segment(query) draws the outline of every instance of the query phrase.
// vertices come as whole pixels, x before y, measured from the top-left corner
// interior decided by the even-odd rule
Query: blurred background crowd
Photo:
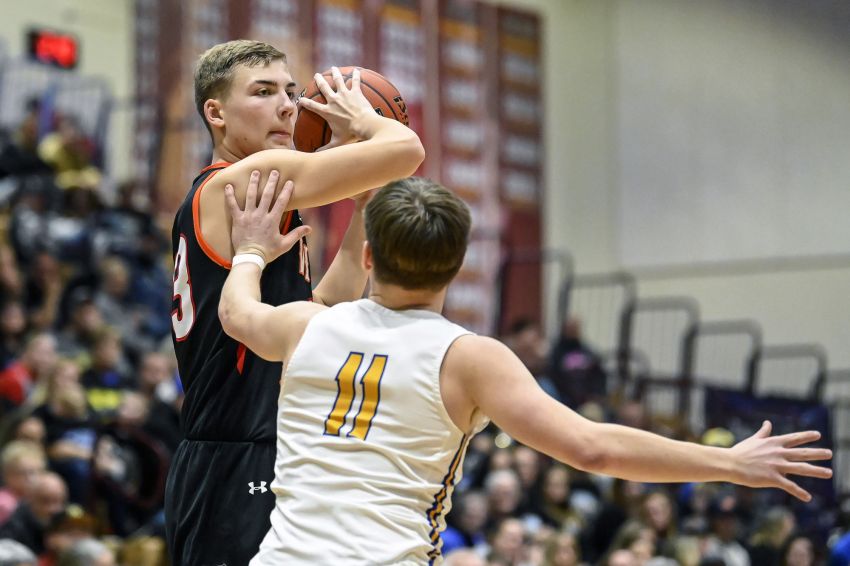
[[[162,508],[166,471],[180,438],[181,385],[171,345],[172,264],[169,239],[170,215],[188,185],[188,173],[206,164],[205,130],[191,110],[190,98],[163,94],[159,111],[184,117],[167,122],[183,140],[135,173],[119,177],[114,174],[115,144],[102,128],[93,128],[85,97],[61,104],[49,89],[14,90],[0,80],[0,304],[0,565],[124,566],[166,566]],[[471,441],[442,541],[446,564],[453,566],[847,566],[850,562],[850,514],[845,486],[813,486],[814,501],[804,505],[784,493],[713,484],[664,485],[635,483],[587,474],[553,461],[491,426]],[[820,427],[838,450],[842,428],[829,419],[833,399],[822,390],[825,368],[778,378],[786,384],[800,382],[805,394],[782,405],[707,410],[704,416],[692,417],[702,402],[658,404],[652,389],[678,391],[698,376],[685,362],[665,376],[650,346],[641,344],[634,299],[611,308],[610,327],[618,338],[604,343],[587,337],[593,309],[581,309],[580,288],[590,280],[572,279],[556,309],[538,296],[548,255],[541,246],[575,244],[580,259],[596,266],[588,250],[597,233],[578,217],[601,218],[590,197],[602,183],[588,172],[596,160],[568,159],[574,171],[589,173],[567,191],[546,193],[537,187],[513,201],[497,191],[486,197],[459,190],[483,214],[493,202],[514,202],[514,210],[484,218],[510,233],[502,261],[490,261],[486,245],[471,246],[468,269],[479,274],[460,277],[452,305],[457,318],[498,336],[525,362],[545,391],[590,419],[633,426],[671,437],[728,447],[756,430],[741,415],[753,407],[793,427]],[[174,84],[172,63],[188,64],[209,44],[251,31],[250,22],[231,18],[245,29],[217,36],[208,31],[228,19],[209,16],[226,10],[295,10],[294,5],[353,11],[355,2],[254,2],[184,2],[184,15],[198,20],[174,61],[140,50],[137,64],[160,66],[159,86]],[[571,230],[587,232],[567,243],[541,239],[541,224],[556,225],[541,205],[543,198],[579,200],[591,208],[563,206]],[[389,0],[367,3],[369,7],[392,5],[423,17],[465,18],[464,11],[479,2]],[[568,3],[582,21],[597,25],[611,17],[601,6],[637,6],[626,2],[527,1],[557,15]],[[449,159],[478,159],[446,136],[432,135],[428,147],[431,169],[451,178]],[[165,0],[138,0],[128,12],[157,22],[180,10]],[[427,131],[429,110],[401,69],[399,85],[415,117]],[[747,388],[738,365],[733,371],[739,391],[754,394],[758,362],[768,354],[758,342]],[[160,48],[173,38],[137,24],[135,44]],[[532,110],[533,127],[506,121],[504,136],[541,127],[544,119]],[[287,44],[285,33],[278,39],[302,61],[300,74],[314,70],[308,54]],[[164,197],[153,165],[172,162]],[[166,130],[146,141],[147,152],[174,142]],[[445,116],[466,120],[468,112],[442,101]],[[440,62],[449,79],[470,75]],[[517,86],[513,95],[541,99],[541,89],[530,93]],[[593,144],[585,122],[572,133]],[[530,225],[537,234],[524,244],[522,230]],[[662,341],[678,346],[681,328]],[[182,68],[182,92],[188,89],[190,72]],[[660,353],[678,361],[680,349]],[[509,53],[512,70],[525,68]],[[524,14],[513,22],[541,21]],[[662,12],[670,3],[650,3]],[[485,291],[494,301],[478,302]],[[530,262],[538,274],[528,278]],[[332,251],[333,237],[322,246]],[[307,221],[321,224],[321,214]]]

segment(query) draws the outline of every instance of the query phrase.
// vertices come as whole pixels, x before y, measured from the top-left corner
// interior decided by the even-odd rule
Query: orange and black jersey
[[[218,305],[221,292],[230,268],[230,262],[218,256],[204,240],[200,229],[199,206],[201,193],[207,181],[229,164],[220,162],[206,168],[194,179],[191,190],[177,212],[172,231],[174,266],[174,290],[172,312],[172,331],[179,372],[185,393],[181,420],[185,436],[189,440],[274,442],[276,437],[276,415],[282,364],[268,362],[247,351],[245,347],[225,334],[218,317]],[[274,305],[300,300],[310,300],[312,296],[305,240],[265,267],[261,281],[261,297],[263,302]],[[290,211],[284,221],[286,231],[301,225],[302,221],[297,211]]]

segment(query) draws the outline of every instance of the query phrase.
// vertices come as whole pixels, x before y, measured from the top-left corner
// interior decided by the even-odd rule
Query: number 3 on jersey
[[[353,418],[351,428],[346,437],[354,437],[365,440],[371,428],[372,421],[377,412],[378,405],[380,401],[380,384],[388,357],[387,355],[374,355],[367,370],[360,376],[360,403],[359,408]],[[336,378],[338,391],[333,407],[326,420],[324,434],[334,436],[341,436],[341,430],[345,425],[349,414],[357,396],[356,385],[357,374],[363,360],[364,354],[356,352],[351,352],[339,371]]]
[[[188,268],[187,245],[185,237],[181,235],[175,261],[175,265],[173,277],[173,300],[179,300],[179,307],[172,312],[171,318],[176,340],[181,341],[187,337],[195,321],[195,310]]]

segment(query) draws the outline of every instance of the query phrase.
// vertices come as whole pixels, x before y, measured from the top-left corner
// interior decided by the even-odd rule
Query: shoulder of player
[[[456,339],[449,348],[446,354],[444,364],[446,369],[454,374],[470,376],[481,373],[486,373],[488,368],[501,364],[513,357],[513,353],[503,344],[497,340],[490,337],[471,334],[466,334]]]

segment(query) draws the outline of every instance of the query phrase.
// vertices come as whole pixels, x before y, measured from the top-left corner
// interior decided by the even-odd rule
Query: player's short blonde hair
[[[444,187],[432,181],[418,177],[409,177],[386,184],[366,206],[365,217],[366,235],[372,250],[375,278],[379,281],[400,286],[407,289],[422,289],[439,290],[450,282],[461,268],[467,247],[471,224],[470,210],[463,201]]]
[[[235,68],[239,65],[244,65],[249,67],[264,66],[276,60],[281,60],[286,63],[286,55],[274,47],[263,42],[251,40],[239,39],[215,45],[202,54],[197,61],[194,74],[194,91],[196,107],[209,132],[210,128],[204,115],[204,105],[207,100],[217,98],[226,98],[232,83]]]

